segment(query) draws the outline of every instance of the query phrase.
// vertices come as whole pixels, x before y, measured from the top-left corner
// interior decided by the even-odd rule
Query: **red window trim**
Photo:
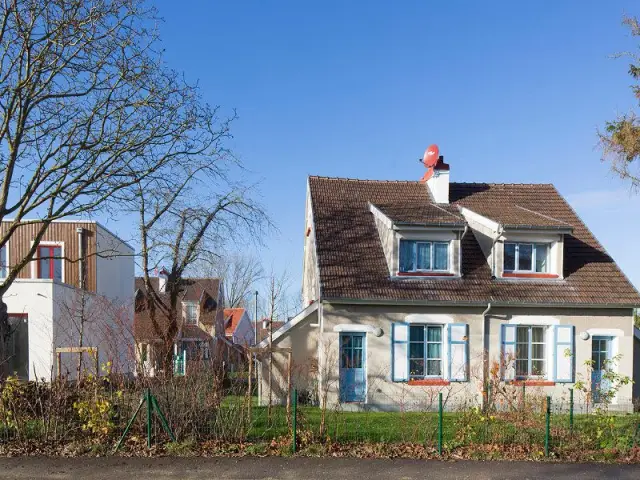
[[[44,249],[50,250],[48,252],[49,268],[50,276],[45,278],[54,279],[55,272],[54,263],[55,260],[53,250],[58,247],[62,253],[62,244],[47,244],[45,245],[39,245],[37,248],[37,278],[41,279],[46,277],[42,277],[41,268],[41,263],[42,259],[41,250]],[[63,275],[61,270],[61,281],[63,281]]]
[[[555,279],[559,278],[559,275],[550,273],[522,273],[508,272],[504,272],[503,275],[504,278],[525,278],[548,279]]]
[[[396,276],[401,276],[424,277],[452,277],[456,275],[448,272],[398,272]]]
[[[450,381],[442,379],[436,378],[429,379],[411,379],[406,383],[410,386],[446,386],[450,385]]]

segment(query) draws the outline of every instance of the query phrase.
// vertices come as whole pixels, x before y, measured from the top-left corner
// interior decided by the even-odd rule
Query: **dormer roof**
[[[457,207],[447,204],[439,205],[429,202],[418,202],[414,203],[405,203],[401,204],[395,203],[382,204],[378,205],[371,204],[372,207],[377,209],[390,219],[395,226],[421,226],[464,227],[466,223],[463,216],[459,212]]]
[[[617,306],[632,307],[640,305],[640,295],[554,186],[549,184],[451,183],[449,199],[451,208],[467,208],[480,214],[493,215],[495,221],[505,225],[525,227],[564,229],[564,271],[562,280],[547,281],[541,280],[513,281],[491,278],[492,274],[486,258],[473,233],[469,231],[461,241],[462,255],[461,277],[453,279],[418,278],[405,281],[391,278],[388,266],[371,210],[373,204],[396,222],[406,221],[415,223],[436,218],[457,221],[453,210],[436,214],[424,184],[417,181],[381,181],[318,177],[309,177],[309,186],[313,215],[320,284],[320,298],[326,300],[361,301],[397,301],[413,303],[486,305],[489,301],[496,304]]]

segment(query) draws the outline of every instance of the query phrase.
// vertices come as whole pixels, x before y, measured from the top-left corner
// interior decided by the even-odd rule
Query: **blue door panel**
[[[364,402],[366,397],[366,381],[365,358],[365,335],[362,333],[342,333],[340,337],[340,398],[342,402]]]

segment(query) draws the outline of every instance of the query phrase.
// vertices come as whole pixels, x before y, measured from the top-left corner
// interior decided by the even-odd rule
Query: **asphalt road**
[[[318,459],[314,458],[198,458],[171,457],[153,458],[125,458],[121,457],[87,458],[16,457],[12,458],[0,458],[0,479],[94,479],[115,480],[168,479],[295,479],[332,479],[367,480],[388,479],[401,480],[435,478],[439,480],[460,479],[573,479],[640,479],[640,465],[567,464],[523,462],[486,462],[464,461],[449,462],[408,460],[380,460],[333,458]]]

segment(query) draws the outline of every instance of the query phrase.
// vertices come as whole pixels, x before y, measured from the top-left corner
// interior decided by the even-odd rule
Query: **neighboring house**
[[[306,309],[275,333],[272,346],[292,348],[296,387],[327,391],[329,403],[353,402],[381,408],[417,408],[433,400],[431,392],[447,387],[451,401],[482,402],[483,386],[494,380],[539,387],[543,394],[561,398],[578,378],[596,390],[607,387],[601,382],[605,360],[621,355],[615,369],[620,375],[634,376],[634,340],[633,309],[640,304],[639,293],[552,184],[449,183],[449,167],[440,157],[422,181],[379,181],[316,177],[308,178],[302,291]],[[274,354],[275,396],[283,403],[286,397],[286,354]],[[630,405],[632,398],[631,383],[620,388],[613,403]],[[268,361],[262,361],[262,393],[266,392]],[[595,365],[591,374],[584,364],[593,358]]]
[[[242,308],[224,308],[225,328],[225,337],[234,344],[244,348],[245,347],[254,345],[254,340],[255,342],[253,325],[247,313],[246,309]]]
[[[48,379],[59,374],[75,377],[80,354],[85,368],[94,373],[96,359],[87,354],[65,352],[60,354],[60,366],[56,349],[69,349],[81,346],[97,348],[101,374],[103,365],[110,361],[114,370],[125,374],[133,369],[133,341],[131,334],[133,315],[134,252],[131,247],[98,223],[90,221],[54,221],[47,229],[37,248],[34,258],[19,274],[4,296],[13,330],[9,343],[10,359],[9,371],[25,379]],[[4,277],[8,274],[8,268],[22,260],[34,243],[35,235],[41,223],[20,225],[0,251],[0,275]],[[9,230],[11,221],[4,221],[1,226],[4,233]]]
[[[222,351],[225,342],[224,335],[223,291],[220,280],[216,278],[187,278],[179,299],[177,316],[178,332],[170,342],[174,352],[176,373],[185,373],[189,362],[200,361],[207,363]],[[164,339],[170,325],[168,315],[158,307],[156,311],[156,325],[154,325],[148,311],[144,278],[138,276],[135,280],[135,309],[134,334],[138,361],[144,375],[153,376],[162,368],[162,353],[167,346]],[[161,273],[158,277],[150,277],[153,289],[158,293],[165,305],[169,305],[169,295],[166,289],[167,277]]]
[[[274,336],[280,328],[286,323],[282,321],[273,321],[271,327],[269,324],[269,320],[270,319],[266,318],[262,320],[261,325],[258,332],[258,341],[259,343],[266,339],[268,339],[272,331]]]

